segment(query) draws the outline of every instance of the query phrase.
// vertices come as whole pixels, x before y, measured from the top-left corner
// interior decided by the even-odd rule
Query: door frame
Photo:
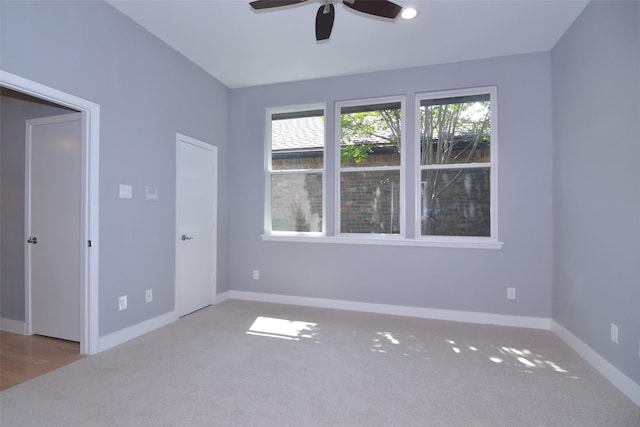
[[[181,231],[180,230],[180,208],[178,204],[179,179],[181,175],[181,159],[180,148],[181,144],[190,144],[213,152],[213,166],[214,171],[213,178],[213,192],[214,208],[212,213],[213,217],[212,238],[213,245],[212,252],[213,273],[212,282],[212,299],[209,303],[214,304],[217,293],[217,221],[218,195],[218,147],[180,133],[176,133],[176,218],[174,234],[175,238],[175,271],[174,286],[175,290],[174,299],[174,311],[178,314],[179,286],[179,248]]]
[[[80,267],[81,271],[80,300],[80,353],[84,355],[99,353],[98,309],[99,305],[98,293],[99,263],[99,145],[100,105],[42,84],[10,73],[0,69],[0,86],[23,93],[79,111],[82,115],[81,150],[81,217],[80,232],[82,249]],[[26,282],[25,285],[25,332],[31,335],[30,309],[27,305],[30,298],[26,294]]]

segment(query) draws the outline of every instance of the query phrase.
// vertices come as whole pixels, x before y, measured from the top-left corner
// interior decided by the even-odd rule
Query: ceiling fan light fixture
[[[343,5],[348,8],[364,14],[394,20],[399,16],[403,8],[389,0],[342,0]],[[321,4],[316,14],[316,41],[327,40],[330,36],[334,21],[335,15],[335,9],[334,4],[341,0],[320,0]],[[249,3],[252,9],[257,10],[276,8],[287,6],[291,6],[307,2],[308,0],[254,0]]]
[[[418,13],[418,12],[415,8],[409,7],[405,7],[407,8],[403,8],[401,14],[401,18],[405,20],[410,20],[416,17]]]

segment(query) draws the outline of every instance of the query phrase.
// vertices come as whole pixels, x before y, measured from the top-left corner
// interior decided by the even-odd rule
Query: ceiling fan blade
[[[259,10],[278,7],[292,5],[305,2],[308,0],[256,0],[251,2],[250,1],[250,5],[254,10]]]
[[[332,29],[334,21],[335,13],[335,9],[333,4],[329,3],[321,6],[318,10],[316,17],[316,40],[319,41],[329,39]]]
[[[384,0],[354,0],[352,1],[348,0],[343,2],[344,6],[348,7],[357,11],[385,18],[395,19],[399,15],[402,10],[402,7],[390,1]]]

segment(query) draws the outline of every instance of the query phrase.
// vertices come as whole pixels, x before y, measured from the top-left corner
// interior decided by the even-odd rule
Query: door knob
[[[194,239],[194,237],[185,235],[184,234],[181,236],[181,240],[183,241],[190,240]]]
[[[37,244],[37,237],[33,236],[35,237],[30,237],[27,241],[28,243],[33,244]]]

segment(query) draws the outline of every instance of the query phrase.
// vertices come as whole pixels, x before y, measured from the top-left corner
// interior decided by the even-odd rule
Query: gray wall
[[[0,92],[0,216],[0,317],[24,322],[25,298],[24,266],[25,234],[25,121],[29,119],[65,114],[71,111],[4,88]]]
[[[591,2],[552,51],[554,167],[554,215],[553,318],[633,380],[640,385],[640,281],[638,274],[638,264],[640,252],[640,225],[638,219],[640,208],[640,142],[640,2]],[[610,323],[618,324],[619,330],[619,345],[610,342]]]
[[[175,150],[176,131],[219,146],[219,250],[217,283],[219,292],[228,289],[228,197],[228,113],[229,89],[105,2],[23,2],[1,1],[1,40],[2,68],[9,72],[94,102],[101,106],[100,152],[100,213],[99,332],[101,336],[168,312],[174,309]],[[146,185],[158,186],[159,202],[145,202],[141,195]],[[133,185],[134,198],[130,200],[118,199],[118,184]],[[129,295],[129,310],[118,312],[118,295]],[[154,288],[154,302],[144,304],[144,290]]]
[[[542,317],[551,317],[552,178],[550,54],[539,53],[460,63],[240,89],[231,91],[231,178],[234,190],[230,202],[233,217],[231,222],[230,269],[232,288],[238,290],[364,302]],[[392,95],[407,95],[407,104],[413,104],[415,92],[464,88],[497,84],[499,108],[499,238],[505,243],[501,250],[268,242],[262,242],[265,180],[264,171],[264,150],[265,108],[269,107],[322,102],[327,103],[328,115],[333,115],[333,101]],[[516,287],[518,300],[506,300],[506,287]],[[260,281],[252,280],[252,269],[260,269]],[[328,127],[334,122],[328,117]]]

